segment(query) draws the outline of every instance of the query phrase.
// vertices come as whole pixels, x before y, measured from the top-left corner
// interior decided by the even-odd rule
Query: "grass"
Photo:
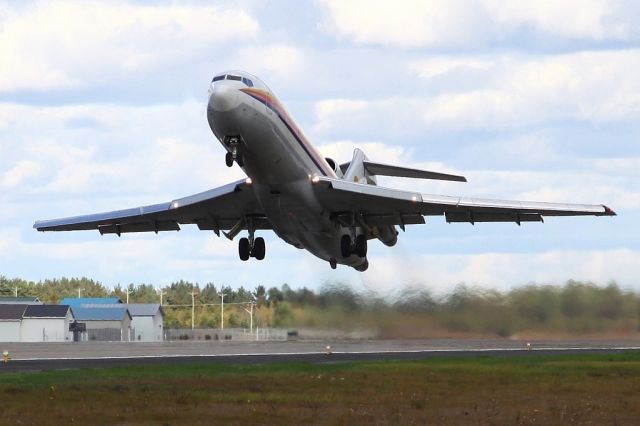
[[[420,361],[349,363],[241,365],[196,364],[4,374],[0,375],[0,424],[90,423],[95,424],[303,424],[571,424],[638,424],[640,417],[640,353],[610,355],[497,357],[433,358]]]

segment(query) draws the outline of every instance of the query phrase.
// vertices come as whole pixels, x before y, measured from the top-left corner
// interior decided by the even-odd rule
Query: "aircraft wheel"
[[[355,253],[360,257],[366,257],[367,253],[367,239],[365,235],[358,235],[356,238],[355,249]]]
[[[252,252],[252,256],[254,257],[258,260],[262,260],[265,258],[266,250],[265,242],[263,238],[261,237],[257,237],[254,241],[254,246]]]
[[[236,158],[235,159],[238,166],[243,167],[244,165],[244,161],[242,153],[238,151],[236,154]]]
[[[341,237],[340,244],[341,254],[343,258],[348,258],[351,254],[351,239],[349,235],[344,235]]]
[[[250,251],[249,242],[248,238],[241,238],[239,241],[239,256],[242,261],[246,261],[249,259],[250,255]]]
[[[227,152],[225,156],[225,162],[228,168],[233,166],[233,156],[231,152]]]
[[[335,270],[337,267],[337,260],[335,258],[331,258],[329,261],[331,268]]]

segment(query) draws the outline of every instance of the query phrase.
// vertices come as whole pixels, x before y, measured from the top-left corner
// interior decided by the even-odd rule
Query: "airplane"
[[[225,161],[227,167],[240,166],[248,178],[207,191],[163,203],[110,212],[35,222],[33,227],[39,231],[98,230],[101,235],[141,232],[180,231],[180,225],[195,224],[199,229],[212,231],[219,236],[221,232],[231,240],[246,230],[247,236],[239,239],[238,252],[241,261],[265,259],[265,240],[255,232],[271,230],[284,241],[297,248],[303,249],[328,262],[333,270],[339,263],[363,272],[368,268],[367,251],[369,240],[377,239],[387,246],[394,246],[398,239],[398,227],[404,231],[406,225],[425,224],[425,216],[444,216],[448,223],[511,222],[542,222],[545,216],[616,216],[615,212],[605,205],[571,204],[498,200],[427,194],[378,186],[376,176],[386,176],[466,182],[463,176],[391,165],[369,160],[363,151],[355,148],[351,161],[340,164],[330,158],[324,158],[310,142],[271,90],[258,77],[242,71],[229,71],[215,75],[211,81],[206,114],[211,131],[226,150]]]

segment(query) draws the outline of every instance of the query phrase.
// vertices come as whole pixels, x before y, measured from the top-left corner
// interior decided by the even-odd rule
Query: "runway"
[[[487,355],[504,357],[523,356],[539,356],[555,354],[577,354],[640,352],[640,344],[637,340],[609,341],[534,341],[530,342],[502,339],[491,340],[477,339],[434,339],[417,341],[405,340],[356,340],[269,342],[171,342],[149,343],[96,342],[78,343],[0,343],[0,352],[7,350],[12,359],[6,364],[0,364],[0,373],[88,368],[99,368],[176,363],[203,363],[258,364],[290,362],[318,363],[399,360],[416,360],[437,357],[453,357]],[[526,343],[531,343],[530,350]]]

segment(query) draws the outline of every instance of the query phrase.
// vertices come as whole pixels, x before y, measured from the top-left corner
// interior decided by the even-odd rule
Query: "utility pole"
[[[126,304],[129,304],[129,294],[133,292],[133,290],[132,290],[128,288],[127,287],[126,294]]]
[[[192,298],[192,314],[191,329],[193,330],[195,327],[195,295],[198,293],[194,291],[193,291],[190,293]]]
[[[161,289],[158,289],[156,290],[160,297],[160,304],[162,307],[163,303],[163,295],[167,293]]]
[[[224,330],[224,300],[225,294],[221,292],[217,294],[221,297],[221,330]]]
[[[248,309],[245,307],[242,308],[250,315],[250,336],[253,332],[253,312],[255,304],[255,301],[253,300],[249,302],[249,309]]]
[[[78,288],[78,298],[81,298],[81,294],[82,290],[81,288]]]

